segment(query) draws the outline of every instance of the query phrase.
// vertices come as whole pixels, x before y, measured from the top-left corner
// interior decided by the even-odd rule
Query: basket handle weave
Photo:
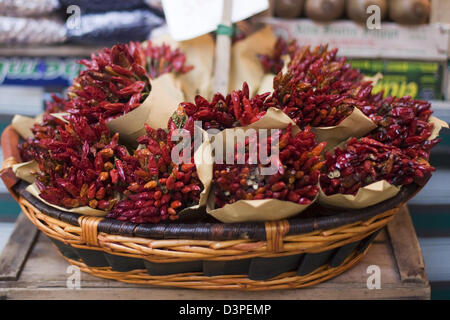
[[[279,220],[281,221],[265,222],[265,226],[267,246],[267,250],[274,252],[280,252],[284,250],[283,246],[284,242],[283,239],[285,235],[289,232],[289,222],[286,220]]]
[[[99,222],[103,220],[104,218],[95,217],[89,216],[80,216],[78,220],[78,222],[81,228],[81,237],[82,239],[87,245],[92,246],[99,246],[98,237],[98,226]]]

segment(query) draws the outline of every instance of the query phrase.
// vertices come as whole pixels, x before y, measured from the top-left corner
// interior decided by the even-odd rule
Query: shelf
[[[0,47],[0,56],[11,56],[34,57],[77,57],[90,56],[91,53],[96,52],[102,49],[104,47],[96,46],[67,45],[60,45],[58,46],[42,46],[10,47]]]
[[[301,44],[318,45],[327,43],[332,47],[339,47],[339,55],[351,58],[390,59],[406,59],[424,61],[447,61],[449,46],[449,36],[448,25],[442,24],[427,24],[415,26],[406,26],[391,22],[381,22],[381,29],[370,30],[364,25],[348,20],[340,20],[327,23],[316,22],[309,19],[285,19],[269,17],[264,17],[259,20],[273,26],[275,34],[288,38],[294,38]]]

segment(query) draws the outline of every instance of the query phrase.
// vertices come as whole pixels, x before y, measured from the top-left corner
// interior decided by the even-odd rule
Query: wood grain
[[[417,237],[413,237],[409,236],[416,233],[410,217],[409,212],[406,206],[403,206],[394,218],[388,225],[387,229],[389,235],[399,271],[399,274],[402,282],[428,283],[428,280],[425,271],[425,266],[419,243]]]
[[[32,247],[38,233],[37,229],[28,219],[22,212],[17,219],[16,225],[8,242],[4,248],[0,257],[0,280],[10,281],[13,280],[17,280],[28,255]]]

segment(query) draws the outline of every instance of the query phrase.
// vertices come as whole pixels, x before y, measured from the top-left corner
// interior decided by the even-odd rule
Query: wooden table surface
[[[419,244],[407,208],[403,207],[386,228],[378,235],[368,253],[355,267],[335,278],[309,288],[258,292],[232,291],[217,291],[148,287],[98,278],[81,272],[81,289],[72,289],[67,287],[67,279],[72,274],[67,272],[69,265],[59,254],[49,239],[32,225],[23,214],[19,217],[15,230],[0,257],[0,299],[162,299],[166,300],[197,299],[207,300],[212,299],[230,299],[237,300],[266,299],[270,300],[279,299],[430,299],[430,289]],[[370,265],[379,266],[381,273],[381,289],[367,289],[367,280],[370,275],[367,270]]]

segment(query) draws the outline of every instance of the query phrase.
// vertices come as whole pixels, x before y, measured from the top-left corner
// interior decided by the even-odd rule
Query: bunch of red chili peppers
[[[330,195],[338,193],[355,195],[359,188],[363,187],[377,181],[384,180],[396,186],[407,185],[415,182],[422,185],[430,176],[434,169],[425,161],[420,161],[407,155],[398,148],[394,146],[381,143],[373,139],[365,137],[360,139],[353,138],[349,140],[343,149],[337,148],[333,154],[326,153],[326,164],[320,178],[321,187],[326,195]]]
[[[53,96],[53,101],[47,104],[48,112],[51,113],[64,111],[85,116],[92,122],[96,122],[101,117],[108,120],[130,112],[139,106],[149,94],[151,89],[150,79],[154,79],[165,73],[171,72],[182,74],[190,71],[194,67],[185,65],[186,57],[179,49],[172,50],[168,44],[153,45],[150,41],[143,46],[137,42],[131,42],[127,44],[118,44],[111,48],[106,48],[91,56],[91,59],[79,60],[86,68],[74,80],[73,85],[69,88],[67,100]]]
[[[87,67],[74,81],[65,100],[54,95],[42,122],[33,126],[34,137],[20,145],[23,160],[36,159],[40,169],[36,182],[42,198],[50,203],[69,208],[83,206],[108,211],[108,217],[136,223],[157,223],[161,221],[178,219],[181,210],[198,204],[203,187],[193,160],[193,146],[190,150],[189,161],[175,164],[170,155],[177,141],[172,141],[172,134],[178,129],[186,129],[193,137],[195,121],[202,121],[202,128],[221,130],[249,125],[261,119],[270,107],[281,109],[302,129],[294,135],[292,125],[261,141],[253,137],[246,139],[243,145],[236,144],[233,164],[215,164],[213,171],[213,189],[216,209],[240,200],[277,199],[303,204],[310,204],[318,194],[319,183],[326,194],[356,194],[358,189],[376,181],[385,180],[394,185],[423,184],[434,170],[427,162],[431,148],[438,143],[439,139],[428,140],[434,126],[428,122],[432,112],[429,103],[408,98],[383,98],[383,93],[373,95],[371,82],[362,80],[363,76],[343,59],[336,56],[337,50],[328,50],[327,46],[301,48],[294,42],[287,43],[279,38],[272,55],[259,57],[266,71],[276,73],[273,92],[250,97],[247,84],[225,96],[217,92],[210,101],[200,96],[196,97],[194,102],[182,102],[169,120],[167,130],[146,127],[146,134],[138,139],[139,147],[131,153],[119,141],[119,134],[110,134],[106,121],[136,109],[151,92],[150,80],[168,72],[185,73],[192,69],[186,62],[184,54],[165,45],[131,43],[106,49],[81,62]],[[322,155],[326,142],[317,143],[310,127],[335,126],[352,113],[356,106],[378,126],[364,138],[349,140],[345,147],[326,154],[326,161]],[[266,149],[266,154],[271,156],[273,139],[278,140],[279,157],[270,157],[271,163],[262,164],[250,156],[251,144],[256,142],[257,150]],[[283,62],[281,57],[286,54],[291,58],[286,73],[282,73]],[[260,171],[275,163],[275,174],[262,175]],[[62,111],[70,113],[64,121],[49,114]]]
[[[124,177],[128,186],[123,193],[125,197],[113,209],[107,216],[124,221],[130,221],[136,223],[155,223],[165,220],[178,220],[178,213],[183,209],[198,204],[203,186],[199,179],[192,155],[187,163],[174,163],[171,158],[171,149],[173,145],[170,134],[162,129],[156,130],[146,125],[147,134],[137,139],[143,147],[136,150],[133,156],[123,157],[123,161],[117,160],[124,171]]]
[[[438,144],[442,140],[439,138],[428,140],[432,133],[433,124],[428,122],[432,113],[430,102],[412,99],[411,97],[401,97],[403,98],[388,97],[384,99],[378,99],[374,97],[375,102],[361,110],[379,126],[368,135],[374,139],[389,145],[395,146],[401,149],[412,158],[420,157],[428,159],[431,148]]]
[[[269,164],[261,164],[260,153],[259,149],[266,148],[268,157],[274,156],[270,153],[272,141],[276,137],[272,136],[258,142],[257,136],[246,138],[243,149],[236,143],[233,164],[214,164],[213,181],[216,208],[222,207],[226,204],[231,204],[240,200],[254,200],[269,199],[288,200],[303,205],[310,204],[318,192],[318,182],[320,170],[324,162],[321,153],[326,144],[325,142],[317,144],[315,140],[315,136],[308,127],[292,136],[292,124],[282,131],[278,130],[278,139],[279,156],[274,157]],[[261,175],[261,169],[275,164],[275,170],[273,174]],[[250,143],[257,143],[257,157],[251,153]],[[242,164],[236,164],[240,159]]]
[[[68,208],[83,206],[89,206],[96,209],[109,210],[116,203],[114,183],[118,176],[117,170],[114,165],[114,158],[120,150],[118,143],[118,133],[111,137],[109,130],[102,118],[96,124],[89,124],[86,118],[74,115],[69,115],[67,124],[59,120],[55,120],[54,126],[47,126],[35,125],[34,130],[35,137],[26,141],[25,152],[38,163],[40,171],[36,179],[36,184],[40,192],[40,196],[48,202]]]

